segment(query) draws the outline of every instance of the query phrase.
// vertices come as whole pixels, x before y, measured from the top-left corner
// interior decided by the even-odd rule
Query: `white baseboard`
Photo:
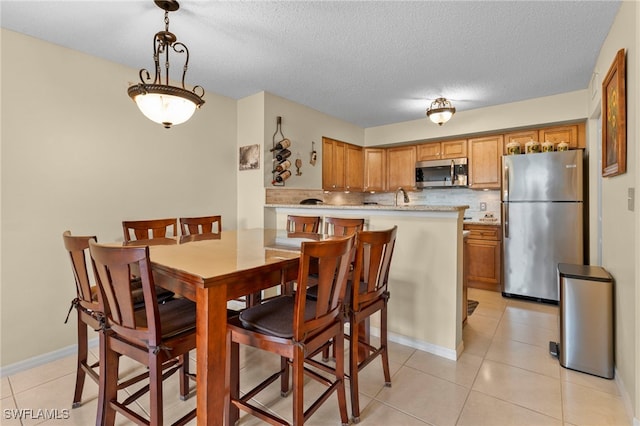
[[[0,367],[0,377],[10,376],[23,371],[69,356],[77,354],[77,344],[74,344],[61,349],[27,359],[4,367]],[[98,346],[98,338],[93,338],[88,341],[89,348]]]
[[[454,350],[418,340],[410,338],[406,336],[390,332],[388,332],[388,340],[416,349],[420,350],[439,356],[455,361],[458,359],[464,348],[463,341],[456,350]],[[371,335],[373,336],[380,337],[379,328],[371,326],[370,331]]]

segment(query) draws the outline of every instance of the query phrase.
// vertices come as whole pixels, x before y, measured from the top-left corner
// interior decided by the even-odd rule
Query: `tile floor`
[[[631,425],[614,381],[603,379],[562,368],[548,353],[548,341],[558,339],[557,307],[503,298],[497,293],[469,289],[469,298],[481,302],[464,328],[465,351],[457,362],[452,361],[401,345],[391,343],[390,353],[393,387],[383,387],[383,376],[379,361],[372,363],[361,374],[361,425],[537,425]],[[2,379],[1,393],[2,425],[26,425],[43,424],[88,425],[93,423],[96,408],[97,386],[88,378],[84,393],[84,405],[75,409],[70,409],[74,379],[74,357],[68,357]],[[255,351],[244,350],[242,354],[241,389],[245,390],[265,377],[279,365],[278,358]],[[172,377],[165,386],[166,422],[174,420],[195,405],[195,397],[183,402],[177,398],[177,377]],[[274,384],[258,396],[257,403],[290,420],[290,398],[280,398],[278,385]],[[337,402],[334,395],[307,423],[313,425],[338,425]],[[25,419],[21,422],[7,415],[15,408],[33,409],[33,417],[37,417],[37,409],[58,409],[59,417],[69,417],[57,420]],[[321,387],[314,382],[308,382],[304,391],[309,395],[317,393]],[[242,425],[261,424],[255,418],[245,415],[239,420]],[[137,367],[131,362],[123,362],[123,371],[133,373]],[[137,408],[142,412],[148,407],[143,398]],[[117,424],[128,424],[122,417],[117,417]]]

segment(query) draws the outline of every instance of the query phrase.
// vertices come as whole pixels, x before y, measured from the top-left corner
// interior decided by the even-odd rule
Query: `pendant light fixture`
[[[441,126],[445,123],[452,117],[456,110],[452,105],[450,101],[445,98],[440,97],[433,101],[428,109],[427,108],[426,114],[431,121]]]
[[[189,59],[189,51],[185,44],[177,41],[177,37],[169,31],[169,20],[168,13],[179,9],[179,2],[172,0],[155,0],[155,4],[165,11],[165,29],[155,34],[154,39],[154,53],[155,75],[152,81],[148,70],[142,68],[139,73],[141,83],[128,87],[128,94],[136,103],[141,112],[149,119],[162,125],[166,128],[183,123],[190,119],[196,109],[203,105],[204,89],[200,86],[195,86],[192,91],[185,89],[185,76],[187,71]],[[170,49],[179,54],[186,54],[185,58],[182,76],[182,88],[169,85],[169,53]],[[165,68],[164,85],[162,81],[161,58],[164,58],[163,68]]]

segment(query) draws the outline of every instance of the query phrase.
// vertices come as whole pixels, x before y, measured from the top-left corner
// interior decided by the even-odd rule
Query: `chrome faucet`
[[[398,202],[397,197],[399,192],[402,192],[403,196],[403,199],[405,204],[410,202],[410,200],[406,191],[401,187],[400,187],[396,190],[394,200],[394,206],[398,207]]]

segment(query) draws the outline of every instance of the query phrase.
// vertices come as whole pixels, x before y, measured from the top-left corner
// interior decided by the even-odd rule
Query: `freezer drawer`
[[[613,378],[614,374],[613,279],[603,268],[590,266],[567,264],[558,264],[558,278],[560,290],[560,306],[559,310],[560,340],[558,347],[560,363],[563,367],[606,378]]]
[[[504,252],[503,275],[503,292],[505,296],[521,296],[541,301],[558,302],[557,267],[558,263],[569,263],[582,264],[584,260],[583,235],[583,203],[522,202],[518,203],[503,203],[503,248]]]

